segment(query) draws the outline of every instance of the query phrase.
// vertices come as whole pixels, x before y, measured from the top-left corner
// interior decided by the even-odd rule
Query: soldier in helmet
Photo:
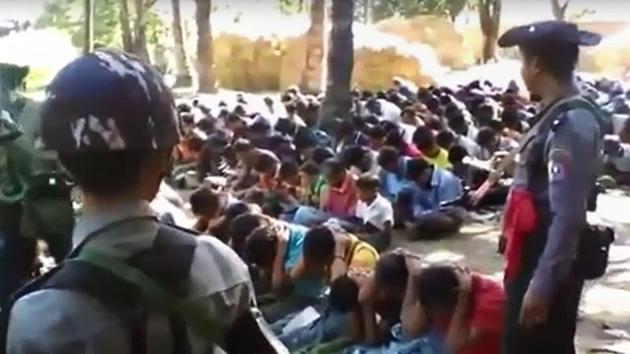
[[[0,64],[0,308],[7,304],[10,295],[25,282],[33,269],[36,254],[35,247],[37,238],[46,239],[50,253],[60,262],[68,252],[70,244],[70,235],[73,224],[73,213],[70,197],[70,188],[63,177],[62,172],[55,155],[41,149],[39,126],[40,119],[38,103],[26,98],[19,94],[23,82],[30,68],[9,64]]]
[[[160,224],[149,206],[169,168],[172,149],[179,141],[173,97],[157,73],[137,58],[120,52],[98,50],[74,61],[61,70],[48,87],[46,100],[42,109],[42,139],[47,147],[56,151],[62,164],[83,192],[84,202],[81,219],[77,222],[72,237],[73,250],[63,264],[17,292],[14,303],[2,313],[9,313],[6,351],[12,353],[211,353],[217,346],[229,353],[282,353],[283,346],[274,347],[275,339],[266,335],[263,322],[254,306],[255,299],[247,267],[230,248],[215,238],[194,235],[188,231]]]
[[[581,95],[574,81],[574,72],[578,58],[580,46],[594,46],[602,39],[597,34],[581,31],[574,24],[558,21],[547,21],[514,28],[505,33],[498,42],[501,47],[519,46],[523,59],[522,76],[531,94],[541,99],[542,109],[529,133],[523,138],[516,160],[515,175],[504,217],[503,234],[507,238],[505,282],[507,295],[504,353],[540,353],[575,354],[574,340],[578,308],[584,281],[582,277],[574,271],[580,237],[586,228],[587,201],[593,189],[601,160],[602,124],[598,109]]]

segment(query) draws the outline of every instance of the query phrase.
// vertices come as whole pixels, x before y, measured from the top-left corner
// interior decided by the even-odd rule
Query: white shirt
[[[405,123],[400,123],[400,126],[402,130],[403,136],[403,140],[408,144],[412,144],[413,142],[413,136],[417,128],[418,127]]]
[[[382,112],[382,116],[378,118],[383,121],[387,121],[398,124],[402,121],[400,116],[402,111],[398,106],[391,102],[387,100],[383,99],[378,99],[379,104],[380,102]]]
[[[388,221],[392,226],[394,221],[392,204],[382,196],[379,193],[370,205],[362,201],[358,201],[356,209],[356,216],[362,220],[365,224],[369,223],[377,228],[381,230],[385,230],[385,225]]]
[[[460,145],[465,148],[470,156],[480,159],[482,156],[481,148],[475,141],[468,137],[463,135],[458,135],[460,136],[456,136],[455,143],[456,145]]]

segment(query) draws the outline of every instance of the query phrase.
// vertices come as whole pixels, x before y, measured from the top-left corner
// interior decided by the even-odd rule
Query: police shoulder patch
[[[554,149],[549,153],[548,171],[549,181],[553,183],[554,182],[561,182],[566,178],[569,171],[570,165],[572,161],[570,154],[566,150],[560,149]]]

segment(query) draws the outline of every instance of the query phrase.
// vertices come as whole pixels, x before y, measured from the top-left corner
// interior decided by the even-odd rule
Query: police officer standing
[[[19,291],[9,308],[3,308],[2,314],[10,313],[6,334],[6,351],[13,354],[42,352],[63,354],[84,353],[212,353],[218,346],[229,353],[270,353],[283,352],[273,337],[267,335],[254,304],[255,298],[247,267],[230,248],[216,238],[193,235],[187,231],[160,224],[150,206],[169,167],[172,149],[179,141],[174,102],[170,91],[156,72],[137,58],[120,52],[99,50],[77,59],[61,70],[49,86],[42,110],[42,139],[47,147],[58,152],[58,158],[83,192],[83,210],[72,235],[73,251],[61,265]]]
[[[559,21],[547,21],[514,28],[505,33],[499,40],[500,47],[519,46],[522,56],[522,76],[531,94],[540,97],[542,110],[535,120],[532,130],[521,143],[520,152],[516,159],[515,175],[506,210],[519,210],[505,215],[504,234],[507,238],[507,264],[505,276],[507,299],[504,347],[504,353],[543,353],[566,354],[575,353],[574,341],[578,308],[584,280],[573,271],[580,237],[586,226],[587,200],[594,187],[601,160],[602,131],[596,107],[582,97],[574,81],[574,72],[578,60],[579,46],[595,46],[602,40],[599,35],[579,30],[576,25]]]

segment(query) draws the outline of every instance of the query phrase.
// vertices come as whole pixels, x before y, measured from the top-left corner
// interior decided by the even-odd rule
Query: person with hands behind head
[[[277,295],[277,301],[267,306],[260,307],[268,322],[274,322],[290,314],[317,303],[323,292],[328,273],[328,268],[334,255],[335,244],[334,239],[306,237],[309,230],[303,226],[286,223],[266,217],[266,221],[247,236],[245,243],[245,259],[248,263],[256,265],[270,281],[273,292]]]
[[[416,336],[424,330],[436,331],[444,337],[446,346],[452,353],[461,354],[499,354],[501,350],[503,308],[505,301],[505,294],[502,286],[496,282],[471,272],[467,269],[454,266],[430,266],[415,274],[408,290],[415,292],[415,310],[402,317],[404,329],[408,335]],[[419,329],[418,323],[422,324]]]
[[[361,332],[367,345],[376,346],[390,340],[390,330],[392,326],[400,322],[410,272],[407,258],[418,258],[401,250],[396,250],[384,255],[378,260],[374,272],[367,277],[361,284],[359,295],[359,302],[361,306],[361,320],[359,324]],[[413,269],[417,269],[414,264]]]

